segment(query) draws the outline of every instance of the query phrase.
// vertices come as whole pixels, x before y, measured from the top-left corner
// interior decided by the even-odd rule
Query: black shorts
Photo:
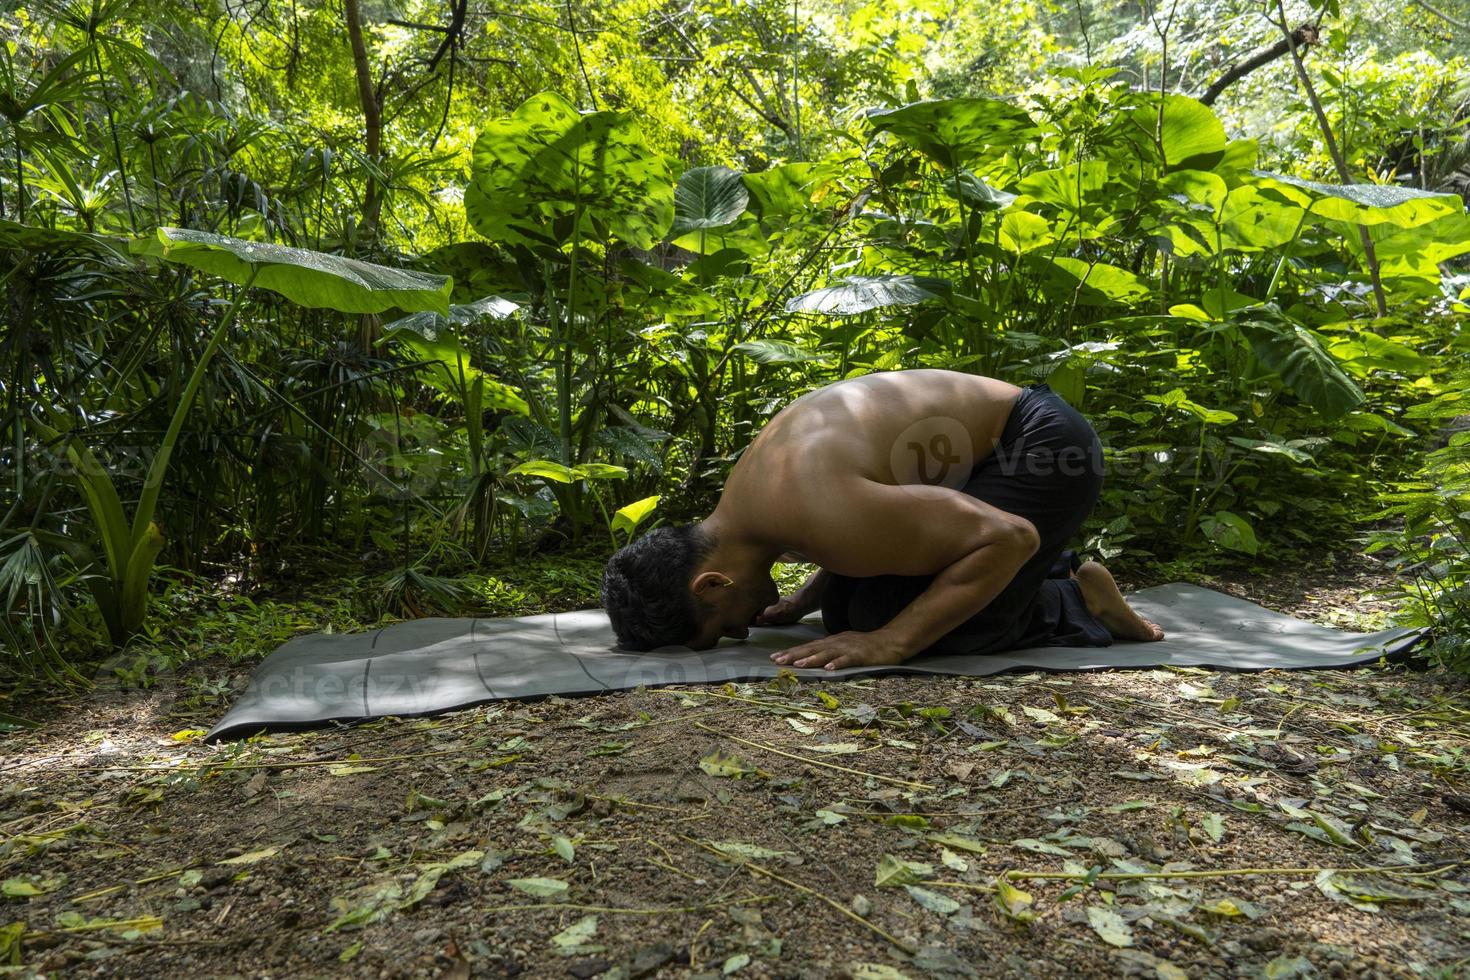
[[[974,467],[961,491],[997,508],[1031,521],[1040,536],[1039,548],[991,604],[929,648],[935,653],[987,653],[1037,646],[1105,646],[1112,642],[1107,630],[1088,613],[1077,583],[1068,576],[1076,556],[1064,550],[1095,507],[1103,483],[1103,451],[1092,425],[1045,384],[1023,388],[991,453]],[[927,588],[934,578],[886,575],[867,578],[834,576],[823,596],[823,622],[828,633],[875,630],[886,624]]]

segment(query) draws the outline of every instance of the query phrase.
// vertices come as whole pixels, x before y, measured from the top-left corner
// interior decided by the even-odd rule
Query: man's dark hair
[[[614,553],[604,571],[601,596],[620,646],[642,652],[661,646],[687,642],[698,633],[710,608],[690,594],[689,584],[699,566],[714,549],[714,538],[693,524],[657,528]]]

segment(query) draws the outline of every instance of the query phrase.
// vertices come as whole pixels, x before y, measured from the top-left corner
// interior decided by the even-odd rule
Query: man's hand
[[[822,599],[822,594],[830,577],[825,571],[819,569],[810,576],[805,584],[791,595],[783,597],[768,607],[755,618],[754,625],[763,626],[781,626],[794,624],[810,613],[820,608]]]
[[[773,654],[770,658],[777,664],[802,668],[824,667],[829,670],[857,666],[897,665],[907,659],[909,654],[891,635],[883,630],[871,632],[845,632],[836,634]]]
[[[792,595],[783,597],[760,613],[755,620],[755,626],[782,626],[796,623],[809,613],[815,610],[815,606],[799,591]]]

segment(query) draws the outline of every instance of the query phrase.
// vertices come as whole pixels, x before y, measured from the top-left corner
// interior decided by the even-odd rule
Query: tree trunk
[[[345,19],[352,53],[358,93],[365,125],[365,147],[367,157],[376,169],[382,162],[382,106],[373,84],[366,46],[364,39],[358,0],[344,0]],[[362,239],[370,250],[375,245],[381,208],[381,189],[374,173],[369,173],[366,180],[362,213]]]
[[[1338,145],[1329,120],[1308,74],[1293,32],[1287,28],[1283,0],[1277,0],[1276,4],[1280,18],[1278,25],[1282,31],[1291,55],[1296,74],[1317,120],[1330,155],[1342,183],[1350,184],[1355,182]],[[1381,280],[1379,264],[1373,242],[1365,226],[1359,225],[1358,229],[1360,242],[1371,279],[1377,313],[1380,318],[1387,316],[1386,297]]]

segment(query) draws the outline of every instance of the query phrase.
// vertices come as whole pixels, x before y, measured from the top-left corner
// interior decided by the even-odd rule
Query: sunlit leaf
[[[876,130],[891,132],[944,168],[960,167],[992,147],[1012,147],[1022,145],[1038,134],[1037,126],[1028,114],[1018,107],[996,99],[970,97],[916,102],[896,108],[868,110],[866,116]]]
[[[812,313],[854,315],[887,307],[906,306],[946,297],[952,290],[952,284],[946,280],[930,277],[907,275],[851,276],[837,284],[794,297],[787,302],[785,308],[788,313]]]
[[[618,509],[614,514],[611,525],[614,532],[622,531],[631,537],[642,522],[655,511],[660,499],[660,495],[653,495],[641,499]]]
[[[393,268],[299,248],[243,240],[203,231],[166,227],[157,229],[154,236],[135,241],[133,251],[197,269],[242,285],[254,275],[253,285],[279,293],[300,306],[331,309],[345,313],[380,313],[396,308],[410,312],[433,311],[448,316],[452,281],[446,277]]]

